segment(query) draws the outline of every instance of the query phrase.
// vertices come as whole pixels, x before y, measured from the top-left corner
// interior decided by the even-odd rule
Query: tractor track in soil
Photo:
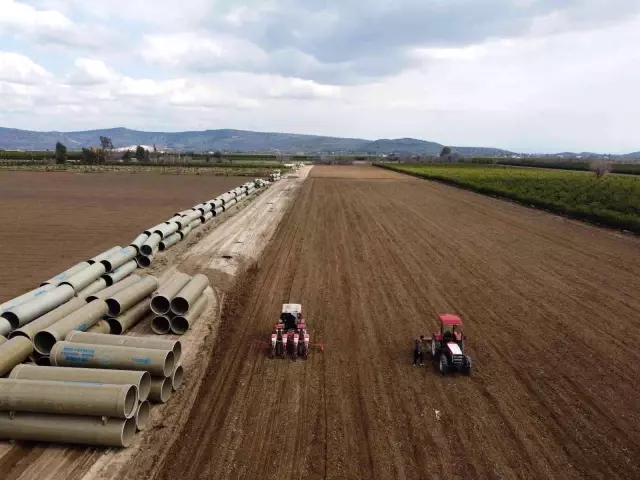
[[[455,188],[369,168],[315,167],[258,263],[240,281],[226,301],[219,336],[193,407],[154,478],[259,478],[263,479],[378,478],[442,479],[459,478],[640,478],[640,394],[640,349],[640,240]],[[468,352],[474,359],[474,374],[441,377],[428,361],[425,368],[411,367],[411,339],[436,329],[435,314],[442,312],[458,313],[464,318]],[[302,302],[313,342],[328,344],[324,351],[313,350],[308,361],[270,360],[252,340],[267,340],[282,303]]]

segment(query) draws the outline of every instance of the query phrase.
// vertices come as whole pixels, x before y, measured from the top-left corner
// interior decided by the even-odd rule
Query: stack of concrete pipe
[[[171,333],[179,335],[185,334],[206,309],[207,299],[204,293],[209,284],[208,278],[204,275],[198,274],[192,277],[177,271],[158,291],[154,293],[151,299],[150,307],[154,315],[151,321],[151,329],[157,334],[161,335]]]

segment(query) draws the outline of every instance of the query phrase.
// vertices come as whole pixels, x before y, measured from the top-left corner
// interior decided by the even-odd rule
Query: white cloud
[[[75,68],[66,78],[66,82],[70,84],[81,85],[97,85],[107,83],[118,78],[118,75],[106,65],[103,61],[89,58],[77,58],[74,63]]]
[[[0,81],[8,82],[27,85],[42,83],[43,80],[49,79],[51,75],[48,71],[25,56],[17,53],[0,51]]]

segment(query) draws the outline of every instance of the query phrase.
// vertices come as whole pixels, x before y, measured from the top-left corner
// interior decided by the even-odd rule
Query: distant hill
[[[120,148],[132,145],[156,145],[158,149],[201,152],[209,151],[273,153],[342,154],[363,154],[438,155],[444,145],[438,143],[408,138],[375,140],[281,133],[268,133],[227,129],[168,133],[164,132],[148,132],[119,128],[73,132],[38,132],[0,127],[0,149],[11,150],[53,150],[57,141],[64,143],[70,151],[99,145],[99,136],[106,136],[112,139],[115,148]],[[477,147],[452,147],[453,151],[468,155],[511,155],[508,151],[498,149]]]
[[[624,155],[624,157],[626,157],[634,159],[640,159],[640,151],[636,152],[635,152]]]

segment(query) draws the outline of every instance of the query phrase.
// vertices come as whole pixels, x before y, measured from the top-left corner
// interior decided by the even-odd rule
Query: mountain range
[[[228,129],[178,132],[149,132],[118,128],[71,132],[40,132],[0,127],[0,149],[11,150],[53,150],[58,140],[66,145],[69,150],[77,150],[100,145],[100,136],[110,137],[115,148],[133,145],[154,145],[160,150],[191,151],[200,152],[207,151],[304,154],[365,154],[438,155],[444,146],[440,144],[411,138],[370,140],[298,134],[258,132]],[[473,147],[452,147],[453,151],[466,155],[504,156],[513,154],[508,151],[495,148]]]

